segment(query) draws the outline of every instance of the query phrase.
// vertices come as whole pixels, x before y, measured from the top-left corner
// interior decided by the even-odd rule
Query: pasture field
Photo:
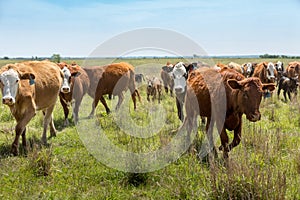
[[[199,160],[195,154],[185,153],[177,160],[166,167],[155,171],[143,174],[127,173],[110,168],[101,163],[87,151],[72,120],[70,127],[63,127],[64,116],[62,107],[58,101],[54,111],[54,121],[58,132],[57,137],[49,139],[49,145],[41,146],[40,138],[42,131],[42,113],[40,112],[33,118],[27,127],[27,137],[29,149],[27,154],[21,151],[19,156],[10,156],[10,150],[14,137],[14,130],[15,122],[7,106],[0,104],[0,199],[300,199],[300,95],[291,102],[283,102],[283,96],[277,97],[277,90],[272,97],[262,101],[260,110],[262,115],[261,120],[255,123],[250,122],[243,117],[243,126],[241,143],[229,153],[229,159],[228,166],[225,165],[220,151],[219,156],[214,162],[206,162]],[[176,129],[180,127],[181,122],[177,117],[175,98],[163,92],[161,105],[164,109],[164,125],[152,138],[138,139],[128,135],[115,122],[114,117],[119,114],[114,111],[108,116],[100,102],[97,108],[95,119],[105,132],[108,138],[121,148],[135,152],[146,152],[155,150],[167,144],[172,138]],[[149,107],[157,109],[157,102],[147,102],[146,98],[145,85],[139,87],[143,102],[137,102],[137,110],[130,109],[129,116],[137,124],[142,127],[148,127],[150,118]],[[168,60],[173,63],[182,59],[163,59],[126,59],[122,60],[136,66],[136,71],[150,63],[163,66]],[[208,62],[221,62],[226,64],[232,61],[241,64],[246,62],[277,61],[276,59],[250,59],[225,58],[212,60],[200,59]],[[81,119],[87,117],[92,100],[89,96],[85,96],[85,104],[79,114]],[[200,123],[198,130],[199,137],[195,145],[200,145],[205,135],[203,131],[204,126]],[[100,65],[106,61],[89,60],[89,65]],[[9,62],[17,62],[13,60],[0,60],[0,67]],[[118,97],[111,101],[106,99],[111,109]],[[74,61],[81,65],[84,60],[66,60],[66,62]],[[134,104],[130,101],[123,103],[132,108]],[[280,59],[285,65],[292,60],[286,59]],[[217,148],[221,143],[218,137],[216,144]],[[121,119],[125,124],[128,119]],[[115,62],[121,61],[116,58]],[[231,139],[233,134],[229,133]]]

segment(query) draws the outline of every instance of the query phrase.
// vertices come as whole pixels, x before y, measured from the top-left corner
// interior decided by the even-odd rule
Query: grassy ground
[[[0,105],[0,199],[300,199],[300,114],[299,116],[300,106],[297,100],[286,103],[282,101],[283,97],[274,95],[272,99],[262,100],[261,109],[262,117],[261,121],[254,123],[244,120],[241,144],[230,153],[229,163],[226,168],[220,154],[215,162],[202,162],[193,154],[184,154],[179,159],[162,169],[143,174],[136,174],[123,172],[107,167],[96,159],[84,146],[77,128],[72,124],[66,128],[62,127],[63,123],[63,111],[61,106],[58,102],[54,112],[55,125],[59,131],[57,137],[50,139],[47,147],[40,145],[40,135],[42,131],[42,114],[38,113],[28,125],[27,137],[30,148],[26,156],[22,151],[20,156],[13,157],[9,154],[11,144],[14,138],[14,130],[15,122],[6,106]],[[127,151],[140,152],[147,152],[165,146],[173,137],[173,133],[181,124],[176,115],[175,99],[164,93],[161,106],[164,112],[149,112],[149,107],[158,110],[157,102],[147,102],[145,95],[145,86],[141,86],[142,102],[137,104],[138,108],[135,112],[131,109],[128,114],[132,121],[137,124],[146,132],[153,128],[150,122],[160,117],[164,125],[153,137],[146,139],[140,139],[127,135],[115,119],[116,113],[107,116],[104,109],[99,103],[95,120],[103,129],[110,140],[119,147]],[[129,59],[124,60],[136,66],[136,70],[147,63],[166,64],[167,59]],[[222,62],[226,64],[231,60],[241,64],[250,61],[263,61],[259,59],[214,59],[214,62]],[[85,105],[80,112],[80,118],[85,118],[90,108],[91,97],[85,97]],[[203,138],[203,126],[199,126],[199,139]],[[110,107],[114,107],[117,98],[111,101],[107,100]],[[120,119],[126,125],[128,118]],[[130,101],[123,104],[133,107]],[[168,60],[172,63],[180,59]],[[75,60],[80,64],[85,63],[80,60]],[[285,64],[291,60],[283,60]],[[221,143],[218,139],[216,146]],[[228,134],[232,137],[232,133]]]

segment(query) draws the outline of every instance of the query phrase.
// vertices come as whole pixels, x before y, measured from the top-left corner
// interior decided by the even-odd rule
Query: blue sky
[[[119,34],[136,29],[153,27],[175,31],[186,36],[197,43],[210,55],[238,55],[261,54],[267,53],[272,54],[300,55],[300,0],[188,0],[184,1],[174,0],[163,1],[159,0],[135,0],[105,1],[63,0],[12,0],[8,1],[0,0],[0,57],[7,56],[11,57],[26,56],[50,56],[54,53],[58,53],[64,56],[87,56],[100,44]]]

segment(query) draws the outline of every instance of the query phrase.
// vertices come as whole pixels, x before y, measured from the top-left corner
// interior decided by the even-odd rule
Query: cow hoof
[[[56,137],[56,130],[55,132],[51,132],[50,135],[50,137]]]
[[[13,156],[18,156],[19,154],[18,148],[16,146],[12,146],[11,152]]]
[[[65,126],[63,127],[69,126],[69,120],[67,118],[64,122],[63,126]]]
[[[95,115],[90,115],[89,114],[88,119],[92,119],[94,116]]]

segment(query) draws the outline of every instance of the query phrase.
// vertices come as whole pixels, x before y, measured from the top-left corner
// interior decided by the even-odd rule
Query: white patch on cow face
[[[63,93],[69,93],[70,91],[71,86],[70,85],[71,79],[71,75],[70,70],[66,67],[65,66],[62,70],[62,71],[64,75],[63,81],[61,89],[62,94]]]
[[[180,62],[175,65],[173,70],[172,72],[174,80],[174,89],[177,94],[180,94],[185,92],[186,86],[186,77],[184,75],[187,73],[185,68],[182,62]]]
[[[15,102],[19,84],[19,79],[20,81],[19,75],[15,70],[11,69],[10,69],[7,71],[3,72],[0,76],[2,91],[2,96],[3,96],[2,100],[3,104],[9,105],[13,105]]]
[[[267,71],[267,78],[270,80],[275,78],[274,71],[275,71],[275,67],[273,63],[271,61],[269,64],[268,62]]]
[[[282,66],[283,65],[281,61],[278,61],[276,65],[277,65],[277,70],[279,71],[283,71]]]
[[[246,72],[247,74],[251,74],[253,68],[252,67],[252,63],[247,63],[246,68]]]

